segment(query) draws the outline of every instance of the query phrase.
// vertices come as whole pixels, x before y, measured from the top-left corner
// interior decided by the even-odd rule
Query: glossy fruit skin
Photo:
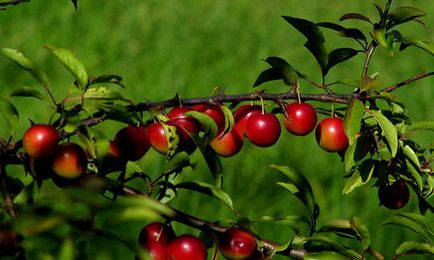
[[[114,137],[114,141],[117,145],[123,158],[132,161],[136,161],[143,157],[145,153],[149,150],[150,146],[150,142],[146,128],[142,126],[128,126],[119,130]]]
[[[167,245],[161,242],[153,241],[154,240],[150,240],[145,242],[142,246],[148,251],[150,259],[155,260],[170,260],[171,258]]]
[[[23,142],[23,147],[27,154],[34,158],[46,158],[52,155],[57,148],[57,144],[59,140],[59,135],[55,128],[49,125],[39,124],[35,124],[28,129],[24,134],[22,142]]]
[[[207,260],[207,249],[204,243],[198,238],[192,235],[184,234],[175,239],[169,243],[168,248],[169,248],[169,252],[173,260]]]
[[[281,126],[279,121],[275,115],[271,113],[266,113],[262,114],[254,114],[249,117],[246,123],[245,133],[248,139],[254,144],[261,147],[268,147],[276,143],[280,137],[281,131]]]
[[[408,202],[410,197],[410,193],[407,185],[404,180],[400,180],[395,182],[390,185],[383,185],[379,186],[378,191],[378,196],[380,201],[380,205],[382,205],[387,208],[392,209],[399,209],[405,206]]]
[[[218,135],[212,140],[210,144],[212,149],[220,156],[224,157],[228,157],[232,156],[236,154],[242,149],[243,145],[243,135],[237,129],[233,128],[232,130],[222,135]]]
[[[195,119],[185,114],[185,113],[193,110],[189,107],[174,107],[168,114],[170,121],[166,124],[175,126],[177,129],[177,133],[179,137],[179,146],[178,150],[185,151],[190,154],[196,149],[196,145],[194,141],[191,136],[198,134],[201,129],[200,123]]]
[[[256,238],[247,230],[237,227],[231,227],[226,230],[218,239],[218,247],[222,255],[228,259],[235,260],[247,259],[254,255],[257,248]]]
[[[70,179],[74,179],[79,177],[86,171],[87,165],[87,159],[86,154],[82,147],[77,144],[73,143],[65,143],[58,146],[53,156],[51,164],[53,171],[59,176],[63,178]]]
[[[153,222],[148,224],[142,228],[139,234],[138,239],[139,244],[144,244],[148,241],[156,241],[162,243],[166,245],[176,237],[175,233],[171,226],[168,225],[160,222]]]
[[[255,105],[244,104],[237,108],[233,115],[234,115],[235,128],[236,128],[245,136],[246,136],[245,132],[246,124],[247,121],[250,116],[254,114],[262,114],[262,110],[261,106]]]
[[[346,150],[349,146],[349,142],[347,137],[344,131],[343,123],[342,119],[334,117],[329,117],[331,118],[326,118],[321,121],[316,128],[315,134],[317,142],[320,146],[322,148],[326,151],[331,152],[342,152]]]
[[[221,134],[224,131],[225,127],[225,120],[226,122],[225,116],[222,110],[219,105],[214,105],[201,104],[193,106],[193,110],[204,113],[213,119],[217,126],[217,135]]]
[[[167,154],[168,150],[168,143],[165,131],[163,126],[162,123],[157,121],[157,122],[152,123],[147,127],[148,129],[148,133],[151,146],[154,150],[158,152],[163,154]]]
[[[283,122],[286,129],[292,134],[300,136],[304,136],[310,133],[316,127],[317,121],[317,114],[315,108],[309,104],[305,103],[301,103],[295,102],[285,106],[285,112],[283,118]]]

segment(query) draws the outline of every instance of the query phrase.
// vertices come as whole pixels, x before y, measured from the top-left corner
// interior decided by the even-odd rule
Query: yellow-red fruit
[[[157,121],[151,124],[147,127],[150,143],[153,149],[160,153],[165,154],[167,154],[169,145],[168,142],[164,127],[163,128],[163,123]]]
[[[23,142],[23,147],[28,155],[34,158],[46,158],[52,155],[57,148],[57,144],[59,140],[59,135],[55,128],[49,125],[39,124],[35,124],[28,129],[24,134],[22,142]]]
[[[237,129],[233,128],[232,130],[222,135],[218,135],[212,140],[210,144],[212,149],[219,155],[223,157],[228,157],[232,156],[236,154],[242,149],[243,143],[243,138],[242,133],[240,133]]]
[[[329,117],[331,118],[326,118],[321,121],[318,125],[315,133],[316,139],[319,145],[325,150],[329,152],[341,152],[346,150],[349,146],[349,142],[344,130],[343,124],[343,120],[339,118],[333,117]]]
[[[57,149],[54,154],[52,161],[52,168],[54,172],[58,175],[63,178],[69,179],[73,179],[77,178],[83,174],[86,170],[87,166],[87,159],[86,154],[82,147],[77,144],[73,143],[64,143],[66,144],[59,145]]]
[[[405,206],[408,202],[410,197],[410,193],[407,185],[404,180],[400,180],[395,182],[390,185],[383,185],[379,186],[378,192],[378,196],[380,201],[380,204],[390,209],[399,209]]]

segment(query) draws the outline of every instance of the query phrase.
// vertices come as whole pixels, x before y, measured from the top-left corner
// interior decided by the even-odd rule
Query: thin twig
[[[381,92],[391,92],[403,86],[408,85],[415,81],[422,79],[426,77],[432,76],[434,75],[434,71],[430,71],[432,72],[423,72],[416,75],[410,78],[398,83],[388,87],[381,90]]]

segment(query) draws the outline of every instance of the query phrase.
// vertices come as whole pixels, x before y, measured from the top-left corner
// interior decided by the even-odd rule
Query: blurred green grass
[[[7,11],[0,12],[0,45],[20,50],[48,72],[53,92],[59,97],[66,94],[72,78],[41,45],[48,44],[69,49],[84,63],[90,75],[117,74],[123,76],[126,87],[125,96],[137,101],[169,99],[177,93],[182,97],[197,97],[209,95],[215,86],[221,87],[227,94],[250,92],[253,82],[267,64],[260,60],[272,55],[287,58],[293,66],[315,80],[319,79],[319,69],[311,55],[303,48],[304,38],[281,19],[280,15],[290,15],[318,21],[337,21],[342,13],[356,11],[372,16],[376,13],[371,1],[307,1],[293,0],[255,1],[244,0],[230,1],[165,1],[147,0],[79,1],[79,10],[75,13],[69,1],[45,0],[9,7]],[[372,233],[373,247],[389,258],[399,243],[412,235],[405,231],[395,231],[392,238],[389,227],[382,227],[381,223],[394,212],[378,207],[376,191],[367,185],[346,196],[341,196],[344,169],[337,155],[324,152],[318,147],[312,134],[304,138],[291,136],[283,130],[280,142],[271,148],[261,149],[246,143],[241,153],[233,158],[223,159],[225,174],[225,189],[233,198],[235,205],[243,215],[253,219],[263,215],[285,216],[299,212],[303,209],[291,195],[274,184],[280,177],[269,168],[270,163],[289,165],[304,173],[312,183],[321,210],[320,224],[329,219],[359,217],[366,222]],[[396,83],[424,70],[428,71],[434,69],[432,57],[417,49],[410,49],[391,57],[381,51],[376,52],[370,73],[378,71],[386,78],[385,85]],[[406,103],[414,121],[433,120],[434,78],[419,81],[396,92]],[[211,220],[234,217],[220,204],[203,196],[182,192],[172,205],[185,209],[192,214]],[[35,82],[24,72],[6,60],[0,58],[0,97],[7,97],[12,89],[23,85],[36,86]],[[28,124],[27,118],[37,121],[46,121],[50,108],[37,101],[26,99],[12,98],[20,112],[19,136]],[[416,24],[402,26],[403,31],[413,36],[420,36],[427,41],[434,41],[434,4],[426,1],[398,1],[404,5],[414,5],[423,9],[429,14],[425,21],[430,27],[426,29]],[[333,69],[328,80],[360,76],[363,56],[358,57]],[[254,230],[268,238],[283,242],[289,235],[279,226],[257,224]],[[150,151],[141,163],[148,172],[157,174],[163,163],[162,156]],[[197,171],[187,173],[187,178],[196,178],[209,181],[210,177],[200,156],[196,154],[192,157],[200,163]],[[349,40],[335,37],[332,32],[324,30],[329,48],[353,43]],[[285,90],[280,82],[266,83],[267,91],[276,92]],[[111,137],[117,129],[116,125],[105,124],[99,128]],[[401,211],[416,210],[416,197],[413,193],[411,204]],[[432,136],[422,134],[419,138],[427,144],[433,140]],[[302,84],[301,92],[313,92],[312,87]],[[176,225],[178,232],[194,232],[183,226]],[[3,137],[9,130],[1,126],[0,133]],[[344,25],[360,25],[363,23],[347,21]],[[133,237],[139,231],[132,229]]]

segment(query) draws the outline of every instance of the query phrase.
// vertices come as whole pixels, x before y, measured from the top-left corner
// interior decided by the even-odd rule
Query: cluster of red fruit
[[[138,239],[139,245],[148,251],[151,260],[207,260],[208,250],[205,244],[198,237],[188,234],[183,234],[177,237],[174,231],[170,225],[159,222],[152,222],[141,229]],[[237,227],[230,227],[224,232],[214,236],[220,253],[227,259],[252,259],[257,252],[257,245],[255,237],[247,230]]]

